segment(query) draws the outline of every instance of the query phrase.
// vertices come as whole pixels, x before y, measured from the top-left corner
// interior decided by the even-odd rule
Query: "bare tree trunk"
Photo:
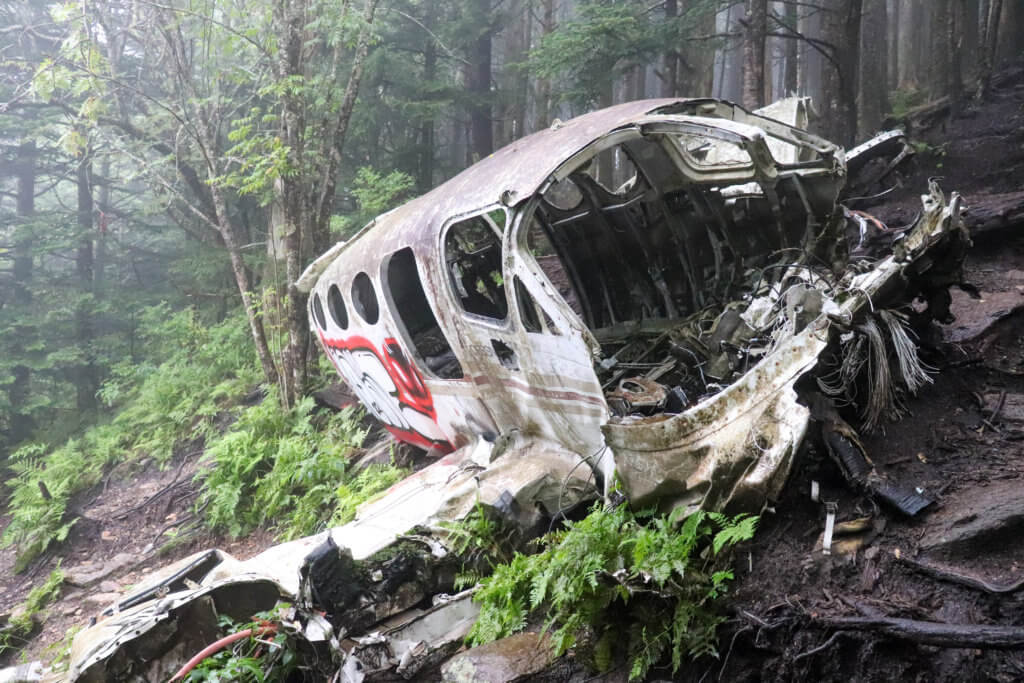
[[[861,51],[858,129],[860,138],[865,139],[880,128],[884,116],[888,108],[886,83],[887,79],[885,58],[887,53],[887,13],[886,0],[864,0],[864,13],[861,20]]]
[[[361,84],[372,36],[371,30],[379,0],[366,0],[363,13],[363,23],[352,59],[352,63],[341,105],[333,129],[328,133],[326,157],[320,183],[321,189],[312,213],[313,227],[313,251],[317,254],[324,253],[330,246],[330,220],[333,210],[340,164],[351,118]]]
[[[823,73],[824,108],[823,126],[827,137],[844,145],[849,145],[853,142],[857,128],[857,96],[856,87],[859,68],[860,24],[862,0],[832,0],[828,4],[829,11],[824,13],[823,40],[830,48],[830,60]]]
[[[284,282],[273,281],[271,297],[278,302],[284,301],[284,320],[277,321],[287,330],[287,340],[282,353],[280,370],[282,398],[286,406],[292,406],[304,390],[306,385],[309,328],[304,306],[305,298],[296,290],[293,294],[294,284],[301,274],[304,226],[310,225],[304,200],[305,178],[299,174],[284,174],[275,182],[275,201],[279,208],[279,227],[272,219],[270,241],[276,241],[275,229],[281,228],[280,242],[284,251],[276,256],[284,265]],[[291,77],[300,77],[305,74],[303,49],[305,41],[306,6],[302,3],[283,0],[274,5],[274,18],[278,49],[277,77],[282,80]],[[306,155],[305,144],[307,126],[304,102],[297,92],[285,90],[281,97],[281,138],[288,150],[288,163],[293,168],[301,168]],[[312,239],[312,230],[308,230],[307,239]]]
[[[783,97],[793,95],[798,92],[798,52],[799,44],[796,39],[785,40],[784,55]],[[795,31],[798,27],[798,9],[796,5],[791,3],[786,3],[784,20],[787,27]]]
[[[435,121],[432,114],[421,123],[419,146],[419,170],[417,184],[420,192],[424,193],[433,187],[435,143]],[[433,38],[428,38],[424,50],[424,64],[423,73],[425,82],[432,83],[436,77],[437,59],[437,48]],[[431,26],[433,14],[431,11],[427,16],[427,23]],[[428,3],[427,7],[434,6]]]
[[[741,101],[743,96],[743,58],[742,49],[743,41],[730,38],[726,40],[722,48],[723,70],[720,85],[720,97],[734,101]],[[725,20],[726,32],[733,33],[742,27],[741,20],[744,16],[744,9],[742,4],[733,4],[726,9]]]
[[[527,126],[527,110],[529,87],[529,81],[528,74],[525,69],[517,69],[513,77],[513,100],[512,129],[509,139],[514,140],[522,137],[528,133]],[[532,35],[532,23],[528,3],[522,2],[518,7],[516,39],[515,44],[516,50],[506,61],[522,61],[529,52]]]
[[[692,94],[698,96],[709,96],[713,89],[715,53],[695,41],[687,43],[683,50],[684,61],[680,66],[678,77],[679,85],[676,90],[681,94]],[[715,32],[715,12],[713,6],[687,4],[688,12],[698,12],[696,20],[697,31],[699,35],[708,35]]]
[[[9,443],[16,444],[28,438],[36,426],[26,409],[30,392],[31,370],[28,365],[19,364],[12,368],[13,379],[8,389],[8,397],[11,408],[10,426],[8,438]],[[33,302],[30,284],[33,272],[32,237],[33,230],[21,225],[16,232],[13,259],[13,302],[18,308],[27,312]],[[20,220],[25,221],[34,215],[35,180],[38,152],[34,142],[24,142],[18,147],[16,163],[17,183],[17,214]],[[24,351],[21,341],[30,337],[33,332],[32,328],[21,324],[15,331],[15,339],[11,346],[12,358],[22,358]]]
[[[744,27],[743,53],[744,57],[743,80],[743,105],[750,110],[764,105],[765,79],[765,48],[767,28],[767,0],[747,0]]]
[[[1000,26],[998,33],[1002,38],[997,45],[993,66],[1021,55],[1024,49],[1024,3],[1019,0],[1012,0],[1008,2],[1004,0],[999,22]]]
[[[900,33],[900,6],[896,0],[887,0],[888,19],[887,36],[887,76],[888,90],[896,90],[899,86]]]
[[[109,156],[104,156],[101,169],[102,184],[100,190],[99,210],[100,214],[100,222],[95,234],[95,243],[96,247],[95,256],[93,293],[97,301],[102,301],[105,296],[106,283],[107,251],[107,242],[109,226],[109,216],[111,212],[110,161]]]
[[[93,316],[94,301],[92,296],[94,275],[93,217],[94,207],[92,176],[92,152],[87,149],[76,170],[77,192],[77,223],[78,231],[75,264],[79,287],[74,313],[76,332],[76,342],[82,357],[72,371],[76,394],[76,405],[80,416],[93,414],[96,410],[96,393],[99,388],[93,348],[94,339]]]
[[[946,43],[948,47],[949,61],[947,72],[947,81],[945,89],[950,99],[950,120],[959,116],[962,105],[963,95],[962,58],[964,17],[966,6],[966,0],[948,0],[949,4],[947,15],[946,34]]]
[[[492,72],[492,30],[490,26],[480,25],[480,32],[469,46],[466,70],[466,86],[469,97],[469,113],[471,129],[471,143],[472,153],[475,160],[482,159],[491,154],[494,148],[491,86]],[[491,9],[491,0],[475,0],[474,14],[478,14],[481,22],[489,21]]]
[[[955,0],[934,0],[931,6],[931,19],[933,28],[931,39],[929,85],[929,92],[932,99],[937,99],[947,94],[950,80],[950,51],[952,44],[948,33],[949,23],[952,19],[952,6]]]
[[[551,84],[549,79],[543,78],[538,80],[536,92],[537,104],[537,130],[545,129],[551,122]],[[542,0],[542,38],[553,31],[555,27],[555,0]]]
[[[998,45],[1000,17],[1002,10],[1002,0],[989,0],[988,14],[984,21],[982,36],[980,41],[979,50],[978,79],[976,96],[980,100],[988,99],[992,73]]]
[[[899,49],[898,60],[898,88],[902,89],[911,88],[919,86],[916,69],[916,41],[918,40],[919,24],[921,20],[919,0],[905,0],[899,3],[899,25],[900,33],[897,45]]]
[[[675,39],[669,41],[668,48],[662,55],[661,97],[674,97],[678,94],[676,89],[678,84],[679,73],[679,44],[678,35],[673,34]],[[674,22],[678,15],[678,5],[677,0],[665,0],[665,22]]]

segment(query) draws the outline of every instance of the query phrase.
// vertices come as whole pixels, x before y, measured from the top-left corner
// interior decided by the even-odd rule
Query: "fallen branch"
[[[1005,594],[1012,593],[1024,588],[1024,578],[1009,584],[994,584],[979,578],[963,574],[912,559],[900,557],[899,562],[921,573],[937,579],[961,585],[992,594]]]
[[[871,631],[921,644],[952,648],[1010,649],[1024,648],[1024,627],[969,624],[950,624],[889,617],[817,617],[812,622],[821,627],[843,630]]]

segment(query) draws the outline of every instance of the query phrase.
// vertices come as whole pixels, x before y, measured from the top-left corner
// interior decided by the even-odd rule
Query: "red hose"
[[[186,662],[170,680],[172,682],[182,680],[201,662],[206,658],[235,642],[253,636],[258,637],[277,633],[278,627],[272,624],[253,629],[246,629],[226,636],[209,645]]]

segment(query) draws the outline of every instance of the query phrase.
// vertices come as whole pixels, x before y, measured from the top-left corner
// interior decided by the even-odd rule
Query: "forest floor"
[[[1024,678],[1024,651],[918,645],[867,630],[836,630],[827,620],[868,614],[951,624],[1024,625],[1024,589],[993,593],[924,575],[912,562],[938,566],[994,584],[1011,584],[1024,578],[1024,436],[1024,211],[1024,68],[997,78],[993,102],[912,131],[924,143],[901,187],[867,210],[893,227],[911,223],[929,178],[936,177],[944,191],[960,191],[969,210],[986,215],[965,266],[966,280],[980,290],[981,300],[954,290],[952,309],[957,318],[926,358],[938,371],[929,385],[907,403],[908,415],[862,440],[876,467],[899,481],[922,487],[938,501],[913,519],[901,518],[848,489],[827,456],[812,444],[804,450],[781,499],[763,517],[758,535],[738,556],[737,576],[728,601],[733,616],[721,630],[721,660],[696,663],[678,676],[686,680],[1019,680]],[[22,601],[59,563],[69,578],[57,602],[48,608],[43,626],[20,651],[0,659],[0,666],[34,659],[52,660],[73,628],[86,622],[149,572],[202,548],[218,547],[243,560],[275,542],[267,530],[236,541],[193,529],[194,476],[201,453],[183,447],[165,470],[141,461],[120,466],[73,507],[80,519],[67,542],[15,575],[13,549],[0,550],[0,616]],[[826,509],[810,497],[811,481],[820,482],[820,500],[837,502],[837,522],[870,518],[868,532],[836,539],[839,546],[828,556],[820,549]],[[178,532],[185,541],[165,548]]]
[[[194,480],[203,450],[183,447],[164,468],[145,460],[125,462],[111,470],[102,484],[82,495],[69,506],[79,518],[65,543],[47,552],[20,574],[14,573],[15,548],[0,549],[0,616],[21,603],[33,586],[41,584],[58,565],[66,578],[58,600],[46,609],[44,622],[20,651],[0,656],[0,666],[35,660],[51,661],[70,641],[65,637],[87,623],[89,619],[116,601],[148,573],[199,550],[218,547],[239,559],[247,559],[274,543],[274,534],[262,529],[238,540],[208,532],[192,511],[199,486]],[[7,515],[0,517],[0,530],[8,523]]]

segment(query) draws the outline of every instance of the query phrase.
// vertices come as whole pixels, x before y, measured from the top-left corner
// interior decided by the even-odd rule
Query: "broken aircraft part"
[[[845,343],[859,366],[844,369],[832,395],[851,396],[868,356],[878,397],[864,409],[868,429],[898,408],[900,393],[915,391],[925,376],[906,325],[919,329],[932,319],[948,320],[948,285],[957,283],[966,236],[960,227],[960,202],[931,187],[919,220],[904,230],[890,230],[866,214],[848,212],[837,204],[847,170],[841,148],[793,126],[718,100],[637,101],[579,117],[513,143],[436,189],[378,218],[343,246],[333,249],[311,266],[301,283],[310,290],[311,322],[328,357],[365,405],[396,437],[425,448],[451,450],[513,430],[537,435],[585,458],[606,488],[616,475],[633,503],[755,509],[777,494],[807,428],[810,411],[794,389],[802,376],[826,362],[826,350]],[[858,170],[872,160],[906,156],[905,136],[889,131],[851,153]],[[806,119],[806,102],[791,100],[771,106],[771,113],[798,123]],[[908,309],[915,298],[927,303],[911,320],[890,314],[889,309]]]
[[[618,485],[635,506],[757,510],[779,493],[811,424],[811,394],[854,404],[868,426],[897,413],[902,396],[928,381],[911,336],[934,320],[948,320],[948,286],[962,282],[960,266],[967,243],[958,195],[947,198],[932,184],[916,222],[897,231],[836,204],[847,172],[842,149],[805,131],[806,101],[773,104],[770,117],[718,99],[635,101],[579,117],[517,141],[416,200],[378,217],[349,241],[335,246],[310,266],[297,284],[310,294],[310,321],[324,351],[365,407],[397,438],[441,457],[362,508],[353,523],[276,547],[243,563],[220,553],[193,557],[137,591],[76,638],[68,680],[92,680],[142,669],[153,659],[183,661],[200,648],[183,652],[180,612],[202,602],[208,612],[255,612],[280,598],[296,603],[308,619],[321,610],[326,616],[314,630],[332,646],[343,680],[359,681],[391,668],[410,676],[456,641],[472,610],[468,596],[423,612],[430,596],[451,591],[458,560],[444,525],[482,508],[522,531],[522,541],[538,534],[571,509]],[[848,467],[853,482],[884,498],[869,471]],[[858,153],[859,164],[895,145],[896,133]]]

